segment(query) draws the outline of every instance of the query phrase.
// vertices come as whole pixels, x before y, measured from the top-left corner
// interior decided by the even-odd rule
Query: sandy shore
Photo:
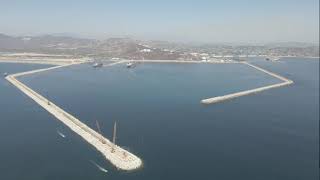
[[[87,58],[69,58],[53,57],[47,58],[49,57],[29,57],[3,56],[4,55],[0,56],[0,64],[1,62],[6,63],[24,63],[37,64],[41,64],[60,65],[65,65],[79,63],[83,63],[88,62],[89,59]]]

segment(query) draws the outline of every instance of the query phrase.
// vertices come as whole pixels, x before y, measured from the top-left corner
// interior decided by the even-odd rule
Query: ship
[[[131,68],[135,67],[135,63],[131,62],[128,62],[126,65],[127,68]]]
[[[266,60],[269,61],[277,61],[281,58],[277,57],[267,57]]]
[[[103,66],[103,63],[99,62],[97,62],[93,64],[94,69],[95,68],[98,68]]]

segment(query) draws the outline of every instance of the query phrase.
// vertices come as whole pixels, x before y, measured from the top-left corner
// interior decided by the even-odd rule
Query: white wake
[[[89,161],[94,165],[101,171],[106,173],[109,171],[99,165],[95,162],[91,160]]]
[[[57,129],[57,133],[63,138],[67,137],[65,136],[67,135],[65,135],[61,132],[58,130]]]

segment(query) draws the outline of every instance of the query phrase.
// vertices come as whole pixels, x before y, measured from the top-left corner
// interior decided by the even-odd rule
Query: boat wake
[[[57,129],[57,133],[63,138],[67,137],[63,134],[63,133],[58,130]]]
[[[101,171],[106,173],[109,171],[99,165],[95,162],[91,160],[89,161],[94,165]]]

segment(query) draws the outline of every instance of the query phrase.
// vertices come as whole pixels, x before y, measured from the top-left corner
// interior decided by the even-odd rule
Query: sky
[[[142,39],[161,40],[185,42],[194,42],[217,43],[223,42],[248,43],[275,42],[306,42],[319,43],[319,0],[0,0],[0,33],[16,35],[66,34],[99,39],[113,37],[122,37],[127,36]]]

